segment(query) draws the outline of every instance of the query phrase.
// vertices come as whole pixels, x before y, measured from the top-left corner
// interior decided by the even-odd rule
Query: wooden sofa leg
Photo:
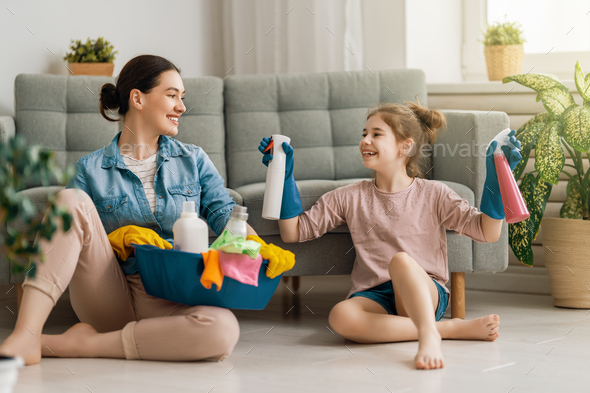
[[[465,319],[465,272],[451,272],[451,317]]]
[[[22,283],[19,283],[15,286],[17,286],[17,313],[19,311],[23,295],[23,292]]]

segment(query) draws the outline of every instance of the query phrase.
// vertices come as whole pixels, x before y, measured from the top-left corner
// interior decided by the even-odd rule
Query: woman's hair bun
[[[114,119],[108,116],[105,110],[114,115],[114,110],[120,109],[119,96],[117,91],[116,86],[111,83],[107,83],[102,86],[100,96],[100,101],[99,110],[102,116],[107,120],[115,122],[121,119]]]
[[[119,104],[119,99],[118,94],[116,90],[116,86],[111,83],[106,83],[108,84],[103,85],[101,91],[100,98],[101,106],[106,109],[118,109],[120,105]]]

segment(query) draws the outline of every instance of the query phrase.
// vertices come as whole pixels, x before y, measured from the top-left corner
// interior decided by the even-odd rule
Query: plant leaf
[[[516,180],[518,180],[524,171],[528,162],[530,151],[535,148],[538,138],[545,128],[545,123],[539,122],[540,123],[535,123],[531,126],[523,130],[520,134],[517,139],[521,142],[521,152],[522,159],[513,170],[513,174]],[[549,115],[545,113],[548,116]]]
[[[553,121],[546,124],[545,129],[539,137],[535,149],[535,168],[541,177],[546,181],[553,184],[558,184],[559,180],[559,176],[565,163],[565,157],[560,140],[560,136],[562,129],[562,125],[558,122]]]
[[[533,198],[534,204],[534,211],[529,213],[534,214],[534,228],[533,239],[534,241],[537,237],[546,206],[548,200],[552,190],[552,184],[544,181],[538,174]]]
[[[550,114],[556,118],[559,118],[565,110],[573,105],[576,105],[572,95],[565,86],[556,86],[540,91],[535,101],[542,101],[545,108]]]
[[[562,115],[561,119],[564,129],[563,136],[567,143],[576,150],[580,152],[588,152],[590,148],[590,107],[585,105],[584,107],[574,105],[567,109]]]
[[[560,211],[560,217],[570,219],[583,219],[582,206],[582,196],[580,190],[580,185],[578,176],[574,176],[568,183],[566,189],[566,199]]]
[[[534,217],[532,213],[529,218],[520,222],[513,224],[509,224],[509,243],[515,255],[520,262],[528,266],[533,266],[534,259],[532,249],[532,242],[535,228]],[[524,177],[519,187],[521,193],[530,212],[534,210],[534,195],[537,182],[537,178],[531,173],[527,173]]]
[[[533,125],[537,123],[546,123],[550,120],[549,117],[549,113],[545,112],[536,115],[528,121],[523,125],[516,131],[515,136],[518,140],[519,135],[525,130]]]
[[[581,97],[586,101],[590,101],[590,73],[584,77],[584,74],[578,61],[575,67],[575,74],[574,76],[576,87]]]
[[[532,74],[517,74],[505,77],[502,81],[504,83],[508,83],[512,81],[516,82],[522,85],[530,88],[538,92],[555,87],[561,86],[566,89],[566,87],[553,75],[540,73],[538,74]]]

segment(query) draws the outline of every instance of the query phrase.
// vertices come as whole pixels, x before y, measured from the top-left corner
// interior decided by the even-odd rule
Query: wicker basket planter
[[[488,45],[484,46],[484,51],[486,62],[488,78],[491,81],[500,81],[507,76],[521,73],[524,54],[523,44],[518,44],[516,45]]]
[[[580,220],[545,217],[542,222],[543,232],[543,246],[546,266],[550,280],[551,290],[555,306],[573,308],[590,308],[590,220]]]
[[[112,76],[114,68],[114,63],[108,63],[105,62],[101,63],[68,63],[68,67],[74,75],[83,75],[106,76]]]

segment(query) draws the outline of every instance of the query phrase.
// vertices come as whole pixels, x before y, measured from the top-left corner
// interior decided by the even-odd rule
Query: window
[[[504,20],[520,22],[526,41],[524,45],[525,55],[522,72],[553,73],[563,80],[573,80],[574,65],[579,60],[585,72],[590,72],[590,0],[482,0],[463,0],[463,53],[462,60],[464,81],[483,81],[487,79],[483,49],[481,41],[486,22],[491,23]]]

